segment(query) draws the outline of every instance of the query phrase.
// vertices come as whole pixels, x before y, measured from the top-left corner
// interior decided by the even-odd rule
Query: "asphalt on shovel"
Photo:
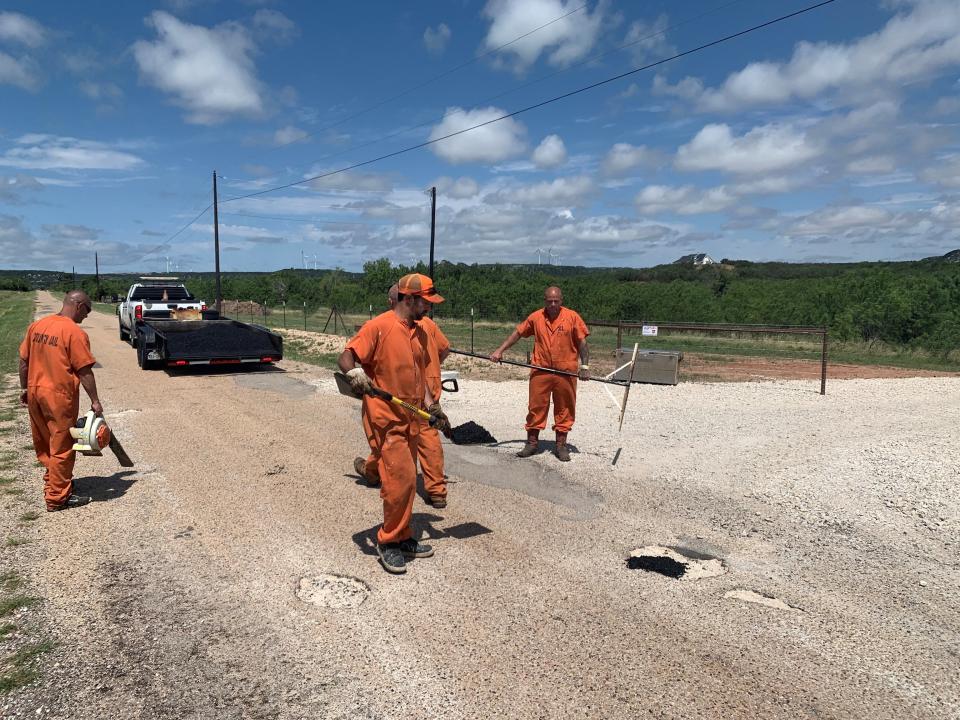
[[[471,421],[450,429],[443,434],[455,444],[480,444],[496,442],[495,438],[484,428],[476,423]],[[368,393],[400,407],[428,422],[432,428],[441,422],[440,418],[398,398],[383,389],[372,386]],[[362,395],[358,395],[353,389],[347,376],[341,372],[335,372],[334,375],[338,390],[342,394],[357,399],[362,399]]]

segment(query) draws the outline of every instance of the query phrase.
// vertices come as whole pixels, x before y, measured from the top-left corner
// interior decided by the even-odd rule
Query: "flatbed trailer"
[[[138,363],[142,369],[211,365],[242,365],[274,363],[283,358],[283,341],[280,335],[262,326],[240,322],[232,319],[219,318],[198,320],[148,320],[137,323],[137,349]]]

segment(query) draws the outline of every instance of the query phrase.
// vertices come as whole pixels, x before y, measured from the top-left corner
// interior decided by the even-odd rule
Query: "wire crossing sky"
[[[321,266],[354,269],[379,256],[401,263],[425,259],[429,234],[429,186],[438,187],[437,255],[454,262],[536,262],[536,248],[552,247],[567,265],[650,266],[693,252],[750,260],[839,261],[928,257],[960,247],[960,123],[960,4],[946,0],[900,0],[764,3],[754,0],[626,3],[526,0],[315,7],[281,0],[264,7],[213,1],[95,8],[16,2],[0,12],[0,258],[3,267],[92,271],[95,250],[105,272],[163,270],[168,259],[184,271],[213,267],[210,171],[220,175],[222,267],[228,271],[299,267],[307,255]]]

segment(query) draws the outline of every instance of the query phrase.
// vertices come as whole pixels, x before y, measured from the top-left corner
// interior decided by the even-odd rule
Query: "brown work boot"
[[[567,434],[565,433],[557,433],[556,439],[555,452],[556,457],[562,462],[569,462],[571,458],[569,452],[566,442]]]
[[[530,430],[528,433],[526,444],[516,455],[520,458],[526,458],[538,453],[539,449],[538,444],[538,437],[539,431],[535,430]]]
[[[430,495],[429,498],[430,503],[434,508],[439,509],[445,508],[447,505],[447,501],[445,496],[434,496]]]
[[[371,478],[366,472],[366,459],[361,457],[356,457],[354,461],[354,467],[355,471],[358,475],[366,480],[368,486],[373,487],[379,486],[380,482],[378,477]]]

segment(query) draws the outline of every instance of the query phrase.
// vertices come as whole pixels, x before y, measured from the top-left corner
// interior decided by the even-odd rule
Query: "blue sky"
[[[92,270],[96,250],[104,272],[213,269],[212,212],[183,228],[211,203],[211,171],[220,174],[222,269],[267,270],[307,265],[355,270],[378,256],[405,263],[428,257],[430,185],[438,188],[437,257],[460,262],[547,262],[601,266],[651,266],[693,252],[751,260],[832,261],[922,258],[960,248],[960,4],[954,0],[839,0],[811,13],[538,109],[381,162],[307,182],[311,178],[453,132],[693,47],[807,5],[793,0],[710,0],[623,2],[568,0],[510,0],[330,3],[181,0],[155,3],[12,2],[0,9],[0,267]],[[232,198],[290,183],[299,185],[243,199]]]

